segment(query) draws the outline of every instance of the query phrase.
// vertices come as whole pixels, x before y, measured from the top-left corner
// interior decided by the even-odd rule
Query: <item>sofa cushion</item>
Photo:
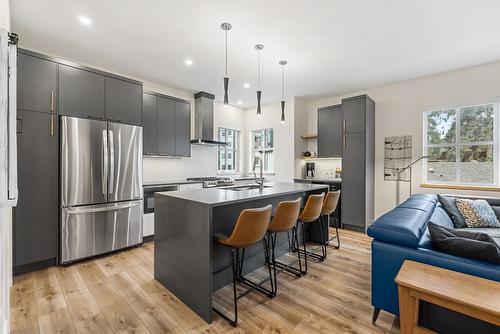
[[[448,228],[454,228],[454,225],[451,219],[442,206],[438,204],[429,221],[437,225]],[[427,226],[418,244],[418,248],[434,249],[432,243],[432,242],[428,228]]]
[[[465,219],[467,227],[481,228],[479,227],[500,227],[500,223],[497,218],[494,212],[486,200],[481,200],[456,199],[456,204],[460,212]]]
[[[466,228],[464,229],[458,229],[456,230],[465,231],[469,231],[486,233],[487,234],[494,239],[497,244],[500,245],[500,228]]]
[[[439,201],[444,209],[451,219],[455,228],[466,228],[467,226],[466,222],[464,218],[458,209],[455,202],[455,198],[453,197],[442,195],[438,195],[438,197]]]
[[[450,254],[463,257],[500,264],[500,246],[496,244],[492,237],[486,233],[474,231],[469,231],[461,229],[450,229],[429,222],[428,226],[432,241],[433,244],[437,250]]]
[[[434,211],[437,201],[437,196],[430,194],[419,194],[411,197],[406,201],[394,209],[383,215],[367,228],[368,235],[378,240],[413,248],[417,248],[420,239],[426,227],[428,221]]]

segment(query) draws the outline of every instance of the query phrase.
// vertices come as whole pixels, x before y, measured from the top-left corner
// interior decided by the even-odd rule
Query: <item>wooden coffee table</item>
[[[421,300],[494,324],[500,327],[500,283],[490,280],[412,261],[405,260],[395,280],[398,285],[400,316],[400,326],[402,334],[413,333],[433,333],[429,330],[418,326],[419,304]]]

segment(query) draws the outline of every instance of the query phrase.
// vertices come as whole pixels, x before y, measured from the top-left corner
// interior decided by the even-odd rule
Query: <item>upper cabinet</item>
[[[155,95],[144,93],[143,96],[143,113],[142,117],[143,121],[143,153],[147,155],[148,154],[154,154],[159,151],[157,151],[157,118],[156,105],[157,103]]]
[[[335,106],[327,107],[318,109],[318,157],[322,158],[335,157],[341,157],[342,155],[343,136],[342,129],[342,105],[337,105]]]
[[[190,140],[190,132],[191,127],[190,120],[190,102],[176,101],[175,104],[175,112],[176,118],[175,122],[176,134],[176,156],[180,156],[189,157],[191,145]]]
[[[179,156],[186,157],[190,157],[190,133],[191,131],[190,102],[167,96],[160,94],[149,92],[143,93],[143,122],[144,154],[149,155]]]
[[[124,123],[134,125],[141,125],[142,121],[141,112],[140,114],[142,99],[142,86],[136,83],[109,77],[106,77],[105,81],[106,83],[106,117],[108,121]]]
[[[176,129],[175,127],[176,123],[175,100],[170,99],[163,97],[157,96],[157,142],[158,154],[170,156],[176,156]]]
[[[346,134],[352,133],[365,132],[367,119],[366,117],[367,103],[365,98],[361,97],[354,97],[352,98],[344,99],[343,102],[344,107],[346,110],[343,115],[344,121],[343,127]]]
[[[142,83],[137,81],[107,73],[99,70],[66,62],[26,50],[20,49],[18,55],[18,75],[17,106],[19,110],[47,113],[54,113],[67,116],[105,120],[138,126],[142,125]]]
[[[70,116],[105,120],[105,76],[85,70],[60,64],[59,67],[59,94],[60,114]]]
[[[20,52],[18,54],[18,74],[17,78],[18,82],[17,97],[17,106],[20,110],[50,113],[54,112],[57,108],[57,64],[58,63]]]

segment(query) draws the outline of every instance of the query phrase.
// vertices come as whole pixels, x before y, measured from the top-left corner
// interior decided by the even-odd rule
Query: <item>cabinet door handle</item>
[[[50,93],[50,112],[53,113],[54,111],[54,93],[52,90]]]
[[[346,133],[346,121],[344,118],[343,123],[343,132]]]
[[[54,135],[54,117],[55,116],[51,115],[50,133],[50,136],[53,137]]]
[[[346,146],[346,135],[344,135],[343,138],[343,147],[345,150]]]

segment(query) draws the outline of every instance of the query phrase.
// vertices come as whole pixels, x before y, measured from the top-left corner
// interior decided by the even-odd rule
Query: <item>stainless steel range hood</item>
[[[199,92],[194,95],[195,99],[195,139],[191,140],[191,144],[214,146],[226,146],[225,142],[214,140],[214,100],[215,96],[206,92]]]

